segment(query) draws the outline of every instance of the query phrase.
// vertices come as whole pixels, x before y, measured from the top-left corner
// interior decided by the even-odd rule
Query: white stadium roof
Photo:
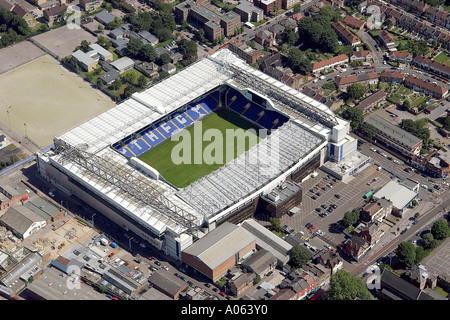
[[[159,234],[169,228],[179,235],[188,228],[179,220],[166,216],[163,211],[157,212],[156,207],[111,183],[110,177],[114,171],[100,176],[80,161],[74,161],[81,155],[90,155],[98,163],[105,164],[117,171],[125,173],[140,185],[156,190],[170,201],[172,208],[165,211],[175,212],[173,206],[190,216],[198,226],[208,217],[238,204],[239,199],[250,194],[254,195],[259,188],[266,187],[270,181],[280,176],[281,171],[291,170],[293,164],[308,160],[311,153],[315,153],[327,143],[325,137],[331,130],[330,126],[339,121],[326,106],[249,66],[225,48],[211,57],[204,58],[176,74],[120,103],[116,106],[55,138],[55,153],[64,150],[71,152],[71,146],[83,151],[79,153],[74,152],[64,158],[50,151],[46,155],[54,165],[135,220]],[[280,103],[280,110],[289,110],[293,104],[287,105],[277,101],[277,90],[281,89],[284,97],[293,98],[294,104],[303,104],[295,113],[295,121],[289,121],[245,154],[252,159],[259,152],[267,152],[271,140],[278,138],[282,141],[276,148],[280,155],[278,164],[272,167],[268,158],[262,165],[267,165],[263,175],[253,168],[242,166],[238,158],[188,187],[179,191],[162,181],[153,180],[132,167],[124,157],[113,150],[109,146],[170,113],[217,87],[227,83],[241,88],[247,86],[265,96],[268,85],[269,98],[274,101],[276,107]],[[261,87],[244,81],[243,74],[251,74],[253,78],[249,80],[263,81]],[[309,114],[303,117],[302,110]],[[236,175],[228,174],[231,169]],[[313,114],[320,114],[317,119]],[[108,170],[100,170],[102,174]],[[240,181],[232,176],[239,177]]]

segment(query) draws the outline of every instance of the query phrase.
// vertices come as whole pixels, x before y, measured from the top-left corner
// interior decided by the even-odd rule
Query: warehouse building
[[[255,248],[255,241],[251,234],[244,229],[228,222],[225,222],[182,252],[182,261],[197,271],[214,281],[216,281],[226,274],[229,268],[233,266],[245,258],[247,254],[251,253]]]

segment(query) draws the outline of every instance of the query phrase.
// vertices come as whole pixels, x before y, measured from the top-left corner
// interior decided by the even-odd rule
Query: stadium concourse
[[[324,162],[329,155],[327,151],[330,143],[339,144],[349,133],[349,123],[338,118],[324,105],[249,66],[226,48],[210,56],[206,57],[159,83],[141,92],[133,94],[130,98],[54,139],[54,147],[47,151],[36,155],[39,173],[68,195],[75,195],[125,229],[132,231],[154,246],[177,259],[181,259],[181,252],[195,241],[225,221],[239,223],[253,215],[257,200],[261,194],[267,194],[287,179],[299,181]],[[257,127],[269,130],[270,134],[245,152],[217,169],[182,189],[178,189],[168,182],[153,168],[136,157],[156,148],[173,135],[205,117],[220,108],[226,108]],[[342,146],[332,150],[346,150]]]

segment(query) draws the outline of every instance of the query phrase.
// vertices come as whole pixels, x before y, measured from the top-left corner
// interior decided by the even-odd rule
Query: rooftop
[[[395,208],[402,210],[418,195],[417,193],[404,186],[396,181],[389,181],[386,185],[376,192],[373,196],[375,199],[379,199],[384,198],[390,200]]]
[[[378,130],[382,132],[405,145],[410,148],[411,148],[423,141],[421,139],[406,131],[394,124],[377,115],[373,115],[364,122],[371,124]]]

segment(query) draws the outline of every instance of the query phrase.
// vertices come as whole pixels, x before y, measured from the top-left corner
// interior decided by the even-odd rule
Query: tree
[[[187,30],[189,27],[189,25],[186,20],[182,20],[181,25],[182,30]]]
[[[306,57],[304,55],[299,49],[294,47],[289,50],[288,55],[288,60],[290,64],[290,65],[294,72],[298,72],[304,74],[306,74],[310,72],[311,68],[311,61]]]
[[[89,45],[91,44],[90,42],[86,40],[82,40],[80,46],[80,50],[84,52],[87,52],[89,49]]]
[[[301,12],[301,3],[296,3],[293,7],[293,11],[294,13],[298,13]]]
[[[348,227],[354,225],[360,218],[360,210],[355,208],[351,211],[346,212],[343,217],[342,222],[345,227]]]
[[[280,220],[279,218],[271,217],[270,216],[269,220],[272,226],[272,229],[278,232],[281,232],[282,230],[280,224]]]
[[[333,274],[332,273],[329,286],[330,290],[326,293],[329,300],[353,300],[356,298],[363,300],[372,300],[372,297],[367,287],[361,278],[357,276],[352,276],[348,271],[344,270],[340,270]]]
[[[98,44],[107,50],[110,48],[111,48],[112,44],[110,40],[102,36],[101,35],[98,39]]]
[[[19,159],[16,155],[12,155],[11,157],[10,155],[10,160],[12,164],[13,164],[18,161],[19,161]]]
[[[405,99],[402,105],[403,108],[407,110],[410,109],[411,105],[409,100],[407,99]]]
[[[448,116],[445,118],[444,127],[446,130],[450,130],[450,116]]]
[[[184,58],[187,59],[193,58],[197,56],[197,44],[193,41],[184,39],[180,41],[179,45],[180,51],[183,55]]]
[[[348,86],[347,89],[348,100],[353,101],[359,100],[362,96],[363,97],[366,91],[364,85],[360,83],[356,82]]]
[[[153,30],[153,31],[156,37],[162,42],[164,42],[172,38],[172,31],[168,28],[159,28],[161,29]]]
[[[137,58],[138,57],[140,52],[144,45],[142,41],[143,40],[141,40],[137,38],[132,38],[134,39],[130,39],[127,45],[126,52],[127,50],[127,55],[133,58]]]
[[[419,218],[420,214],[418,211],[416,214],[415,212],[414,218],[417,220]]]
[[[423,245],[424,249],[431,249],[431,250],[438,246],[438,242],[434,237],[432,233],[428,233],[424,235],[422,241],[423,239]]]
[[[431,232],[435,239],[440,240],[442,240],[446,238],[450,235],[450,231],[447,222],[443,220],[437,220],[433,225],[431,229]]]
[[[140,89],[142,89],[146,87],[147,85],[147,79],[144,75],[140,75],[137,81],[137,84]]]
[[[256,275],[253,281],[253,282],[254,285],[258,284],[261,280],[261,279],[260,275]]]
[[[100,32],[104,30],[104,29],[103,25],[99,24],[97,28],[99,30],[97,31],[101,31]]]
[[[369,139],[372,139],[375,135],[377,132],[376,128],[372,125],[368,123],[363,123],[361,128],[361,132]]]
[[[162,53],[158,59],[157,59],[156,63],[161,66],[166,64],[172,61],[171,60],[170,54],[166,53]]]
[[[413,244],[409,242],[401,242],[398,246],[396,255],[399,262],[403,265],[407,267],[414,265],[416,257],[415,248]]]
[[[109,22],[107,25],[107,29],[111,30],[117,28],[121,26],[123,22],[120,18],[116,17],[114,17],[113,21]]]
[[[299,268],[301,267],[308,262],[311,258],[310,254],[307,252],[303,250],[297,245],[292,247],[290,254],[290,264],[295,268]]]
[[[342,113],[342,117],[347,120],[349,120],[353,131],[358,130],[362,125],[364,121],[364,118],[362,110],[355,108],[347,107]]]
[[[143,60],[149,62],[153,62],[156,60],[157,56],[157,54],[154,48],[151,44],[144,44],[139,52],[139,57]]]

